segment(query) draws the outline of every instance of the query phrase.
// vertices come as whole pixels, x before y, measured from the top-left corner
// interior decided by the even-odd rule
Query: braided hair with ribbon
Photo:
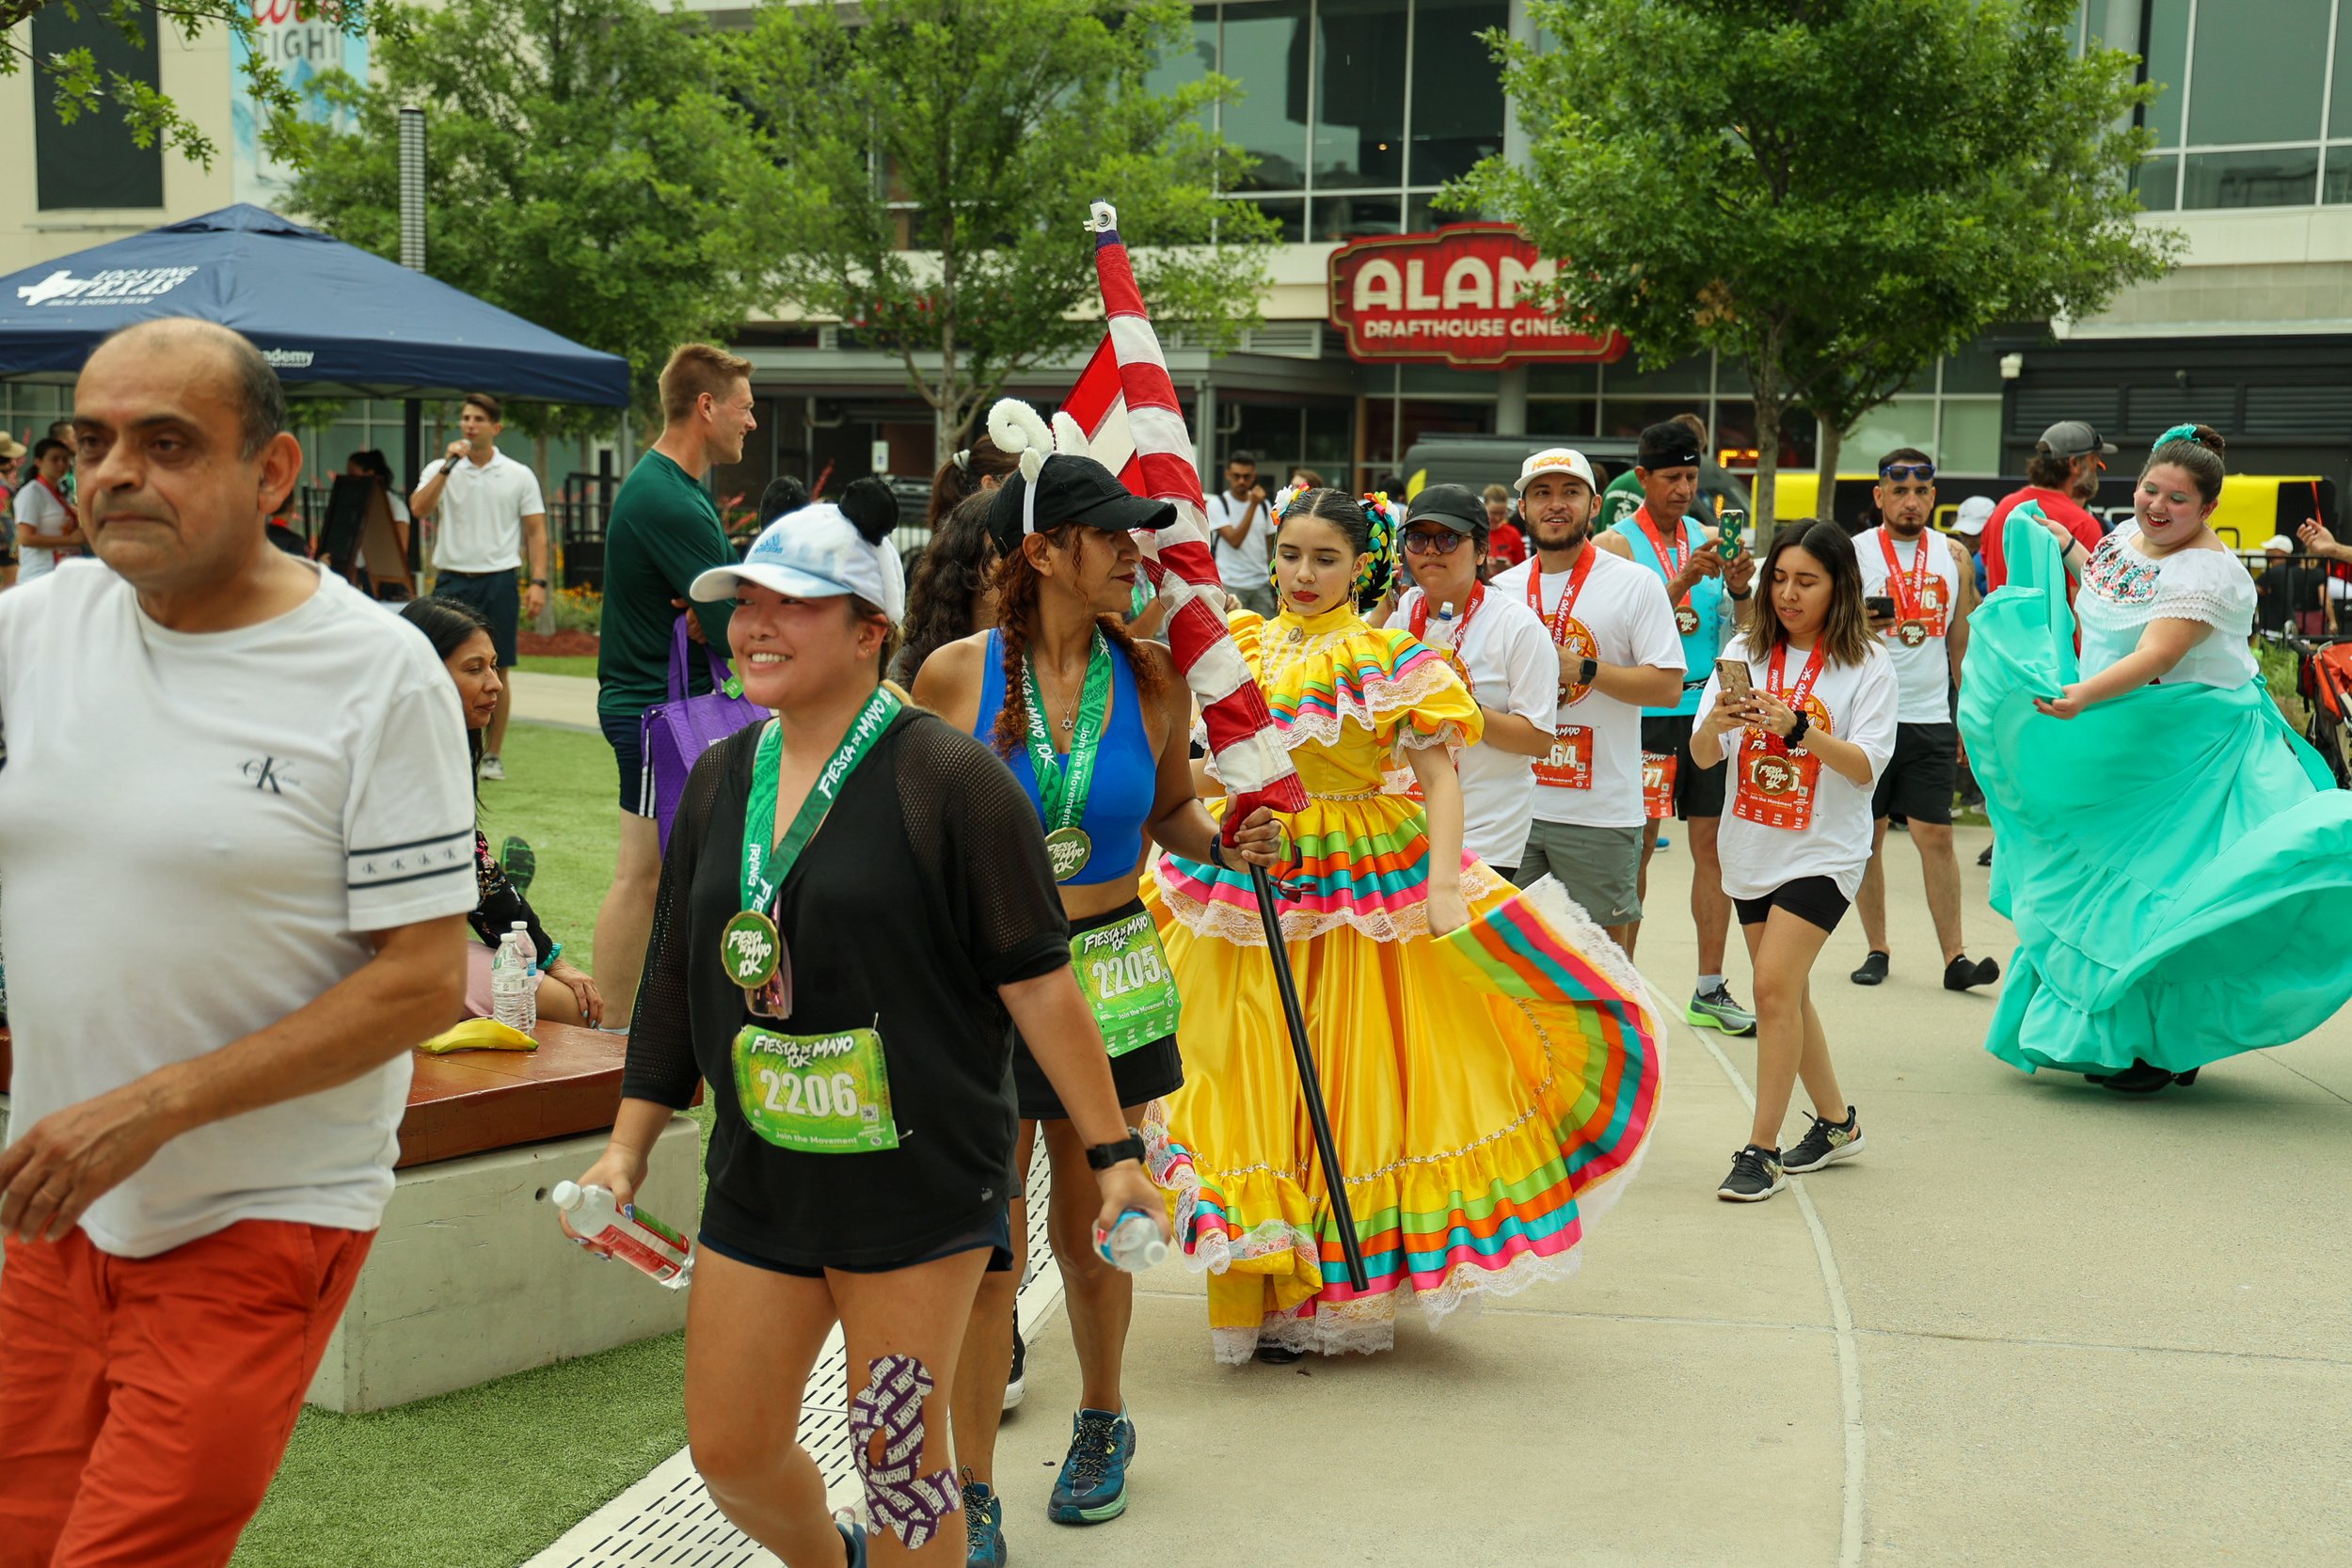
[[[2213,427],[2198,423],[2183,423],[2170,427],[2155,439],[2141,476],[2161,464],[2180,467],[2195,483],[2201,499],[2209,504],[2218,499],[2227,471],[2222,454],[2226,448],[2225,440]]]
[[[1311,516],[1335,526],[1349,541],[1359,560],[1352,591],[1358,610],[1370,610],[1389,594],[1397,575],[1396,546],[1402,516],[1384,492],[1355,497],[1332,487],[1311,488],[1294,484],[1276,497],[1275,515],[1280,524],[1299,516]],[[1269,583],[1280,594],[1279,558],[1269,566]]]

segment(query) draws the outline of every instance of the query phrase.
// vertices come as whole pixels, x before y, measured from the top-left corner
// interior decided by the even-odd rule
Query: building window
[[[2298,207],[2352,199],[2352,0],[2152,0],[2147,11],[2145,80],[2163,84],[2159,97],[2143,114],[2160,150],[2136,172],[2135,186],[2149,211]]]
[[[141,149],[134,144],[120,108],[110,100],[69,124],[57,119],[48,84],[35,76],[36,201],[40,211],[159,208],[164,204],[162,144]],[[73,8],[44,4],[32,12],[32,51],[39,59],[87,48],[103,82],[119,73],[153,88],[159,86],[156,50],[160,45],[154,5],[135,8],[132,13],[148,46],[133,45],[102,5],[86,4]]]

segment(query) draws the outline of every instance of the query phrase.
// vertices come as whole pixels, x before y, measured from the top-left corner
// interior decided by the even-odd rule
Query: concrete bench
[[[664,1291],[626,1266],[591,1260],[563,1235],[546,1196],[556,1181],[577,1178],[601,1151],[618,1106],[625,1046],[622,1037],[543,1022],[536,1053],[463,1053],[442,1058],[417,1054],[392,1196],[358,1281],[309,1393],[310,1402],[339,1412],[374,1411],[678,1329],[684,1324],[688,1291]],[[642,1204],[690,1236],[699,1224],[700,1130],[681,1116],[661,1133]],[[9,1057],[7,1031],[0,1028],[0,1137],[6,1136]]]

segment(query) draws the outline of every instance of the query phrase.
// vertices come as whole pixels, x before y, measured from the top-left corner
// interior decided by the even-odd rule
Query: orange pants
[[[306,1392],[355,1283],[374,1234],[256,1219],[146,1259],[124,1259],[99,1251],[78,1228],[58,1243],[7,1242],[0,1300],[0,1568],[215,1568],[227,1562],[278,1468]]]

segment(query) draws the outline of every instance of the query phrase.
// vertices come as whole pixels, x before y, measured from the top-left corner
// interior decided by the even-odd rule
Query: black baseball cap
[[[1482,498],[1464,486],[1441,483],[1424,487],[1411,501],[1405,521],[1405,527],[1423,520],[1435,522],[1460,535],[1471,535],[1479,525],[1486,521],[1486,511]]]
[[[1698,467],[1701,462],[1700,442],[1686,424],[1671,420],[1650,426],[1641,431],[1636,466],[1652,472],[1685,467]]]
[[[988,515],[989,531],[1002,553],[1015,550],[1027,531],[1044,531],[1073,521],[1111,532],[1161,529],[1175,522],[1175,504],[1133,495],[1099,460],[1073,454],[1052,454],[1046,457],[1036,483],[1034,507],[1028,504],[1029,481],[1017,471],[997,489]]]

